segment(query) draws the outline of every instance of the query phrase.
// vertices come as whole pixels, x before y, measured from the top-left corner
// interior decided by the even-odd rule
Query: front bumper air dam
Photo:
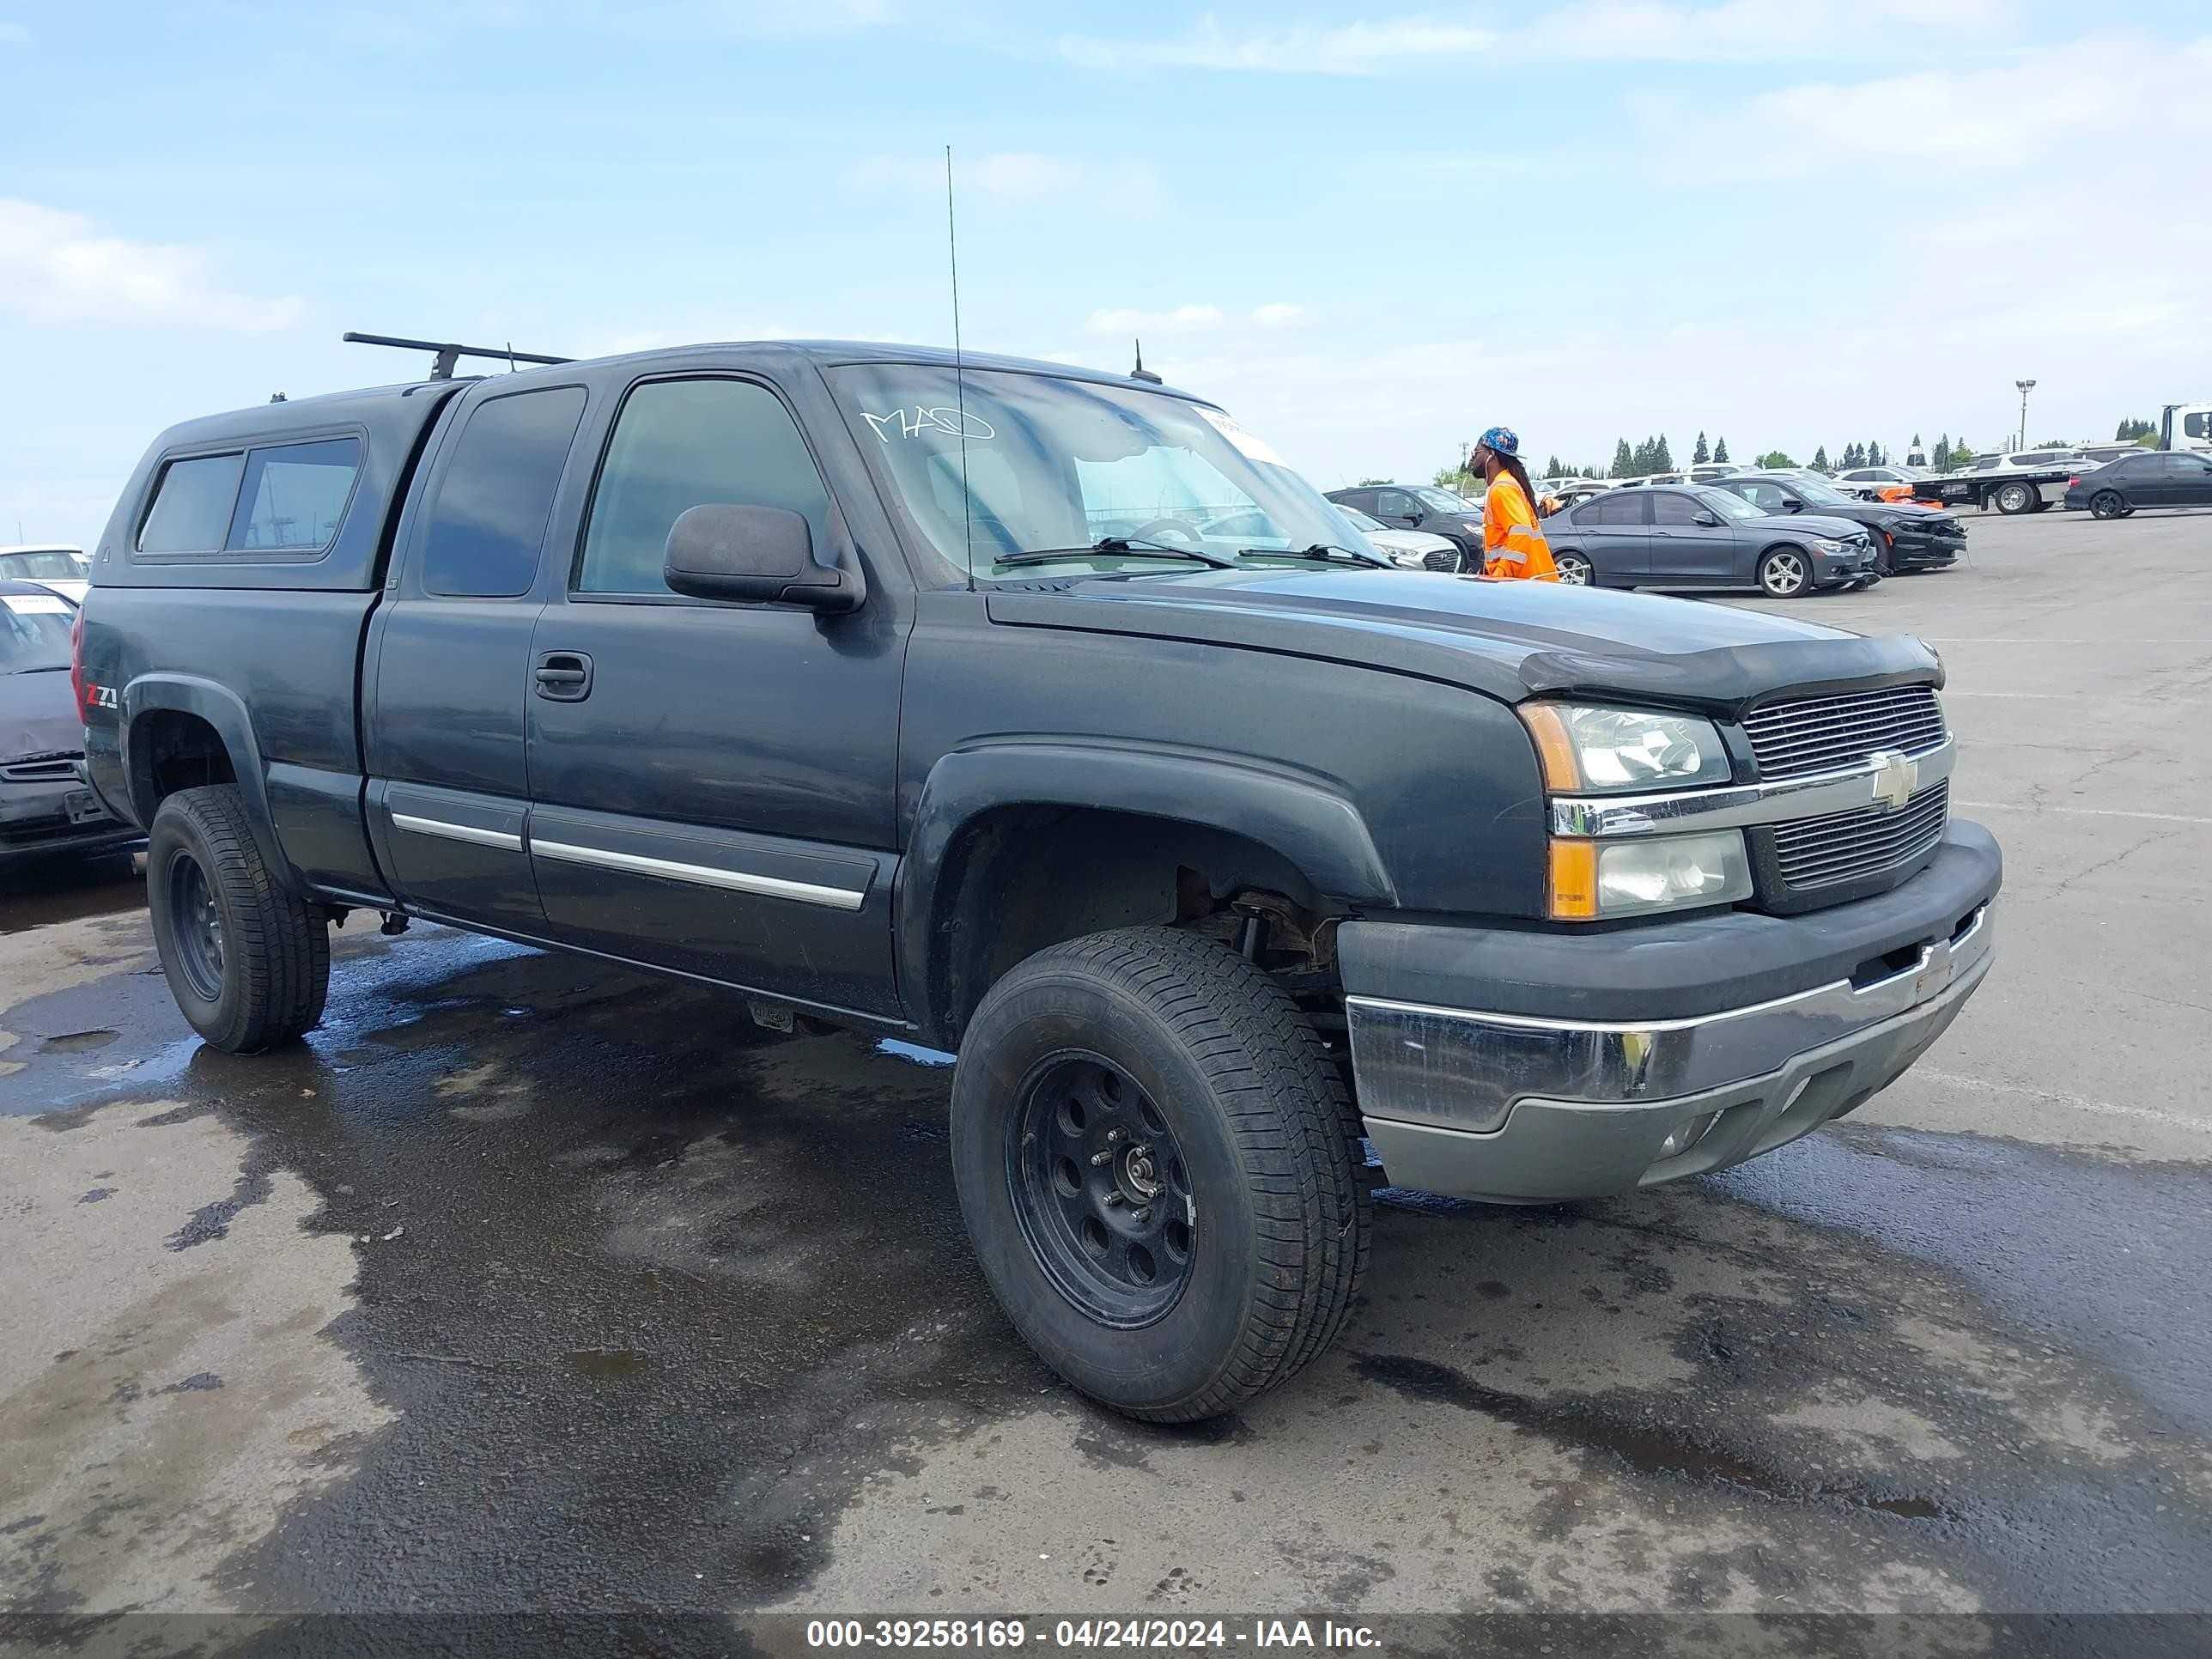
[[[1899,1077],[1940,1036],[1988,972],[1992,961],[1990,906],[1985,900],[1948,936],[1923,945],[1915,957],[1867,984],[1846,980],[1757,1004],[1686,1018],[1612,1022],[1565,1021],[1348,998],[1351,1045],[1366,1133],[1392,1183],[1439,1194],[1503,1203],[1544,1203],[1615,1194],[1723,1167],[1778,1147],[1851,1110]],[[1685,1143],[1668,1150],[1667,1139],[1680,1130]]]

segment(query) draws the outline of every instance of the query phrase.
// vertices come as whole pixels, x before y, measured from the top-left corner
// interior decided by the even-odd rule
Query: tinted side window
[[[2203,412],[2197,412],[2185,415],[2182,424],[2185,435],[2193,439],[2204,439],[2212,429],[2212,417]]]
[[[456,442],[432,503],[423,544],[422,577],[426,592],[441,596],[500,598],[520,596],[532,586],[555,495],[586,401],[582,388],[568,386],[505,395],[483,403],[471,412]]]
[[[176,460],[164,467],[151,509],[138,538],[138,550],[149,553],[205,552],[222,548],[246,458],[240,453]]]
[[[1373,510],[1383,516],[1406,516],[1414,513],[1416,507],[1412,497],[1402,490],[1382,490],[1377,492],[1376,507]]]
[[[1692,497],[1668,491],[1656,495],[1653,501],[1654,522],[1660,525],[1686,526],[1693,524],[1698,513],[1703,509]]]
[[[576,586],[586,592],[667,593],[662,573],[667,536],[678,516],[696,505],[776,506],[805,517],[818,557],[827,545],[829,500],[826,489],[793,420],[774,393],[757,384],[724,379],[649,382],[635,388],[623,404],[599,481]]]
[[[333,539],[350,495],[360,460],[359,440],[350,437],[256,450],[248,455],[243,481],[226,546],[235,550],[312,550],[325,547]]]
[[[1642,526],[1645,496],[1641,492],[1629,493],[1616,491],[1600,497],[1578,517],[1578,522],[1592,522],[1601,526]]]

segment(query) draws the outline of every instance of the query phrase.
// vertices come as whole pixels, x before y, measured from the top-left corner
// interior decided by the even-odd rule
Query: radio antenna
[[[972,592],[975,581],[972,538],[972,505],[969,495],[968,461],[968,431],[964,410],[964,360],[962,347],[959,308],[957,247],[957,223],[954,198],[952,147],[948,143],[945,152],[948,232],[956,381],[956,402],[959,435],[963,523],[963,556],[968,573],[968,586]]]

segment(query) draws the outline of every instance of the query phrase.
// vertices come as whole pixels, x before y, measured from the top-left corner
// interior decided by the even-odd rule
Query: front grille
[[[1936,784],[1895,813],[1880,807],[1863,808],[1776,826],[1772,831],[1777,867],[1791,891],[1802,893],[1886,872],[1911,862],[1931,850],[1943,835],[1948,814],[1948,781]]]
[[[1448,550],[1437,550],[1426,554],[1424,558],[1425,568],[1429,571],[1443,574],[1458,574],[1462,568],[1462,552],[1456,547]]]
[[[1935,687],[1915,684],[1879,690],[1771,703],[1752,711],[1742,722],[1765,781],[1799,777],[1851,766],[1881,750],[1915,752],[1940,744],[1947,732]]]

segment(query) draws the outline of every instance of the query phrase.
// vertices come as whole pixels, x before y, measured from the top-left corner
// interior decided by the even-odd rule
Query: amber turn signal
[[[1576,793],[1583,782],[1576,750],[1564,718],[1557,707],[1542,703],[1524,703],[1516,710],[1534,741],[1546,788],[1552,793]]]
[[[1563,921],[1593,920],[1598,915],[1597,884],[1597,848],[1592,842],[1554,839],[1549,842],[1547,908],[1550,918]]]

